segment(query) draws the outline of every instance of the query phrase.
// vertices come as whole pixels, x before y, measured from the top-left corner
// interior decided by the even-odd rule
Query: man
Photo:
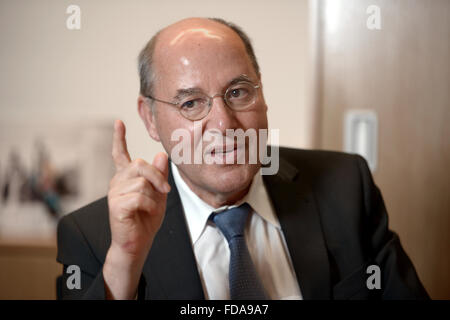
[[[279,171],[274,175],[260,175],[262,159],[255,162],[248,161],[252,151],[250,142],[238,143],[226,139],[210,148],[202,137],[211,132],[226,138],[228,129],[256,130],[258,143],[265,139],[258,133],[268,128],[266,110],[259,68],[249,40],[240,29],[222,20],[193,18],[180,21],[160,31],[141,52],[139,59],[141,87],[138,103],[138,111],[151,137],[161,143],[173,161],[169,161],[166,153],[157,154],[151,165],[141,159],[132,160],[126,148],[125,125],[116,120],[112,153],[116,168],[107,196],[63,218],[58,225],[58,261],[64,265],[61,298],[106,299],[307,299],[427,298],[426,294],[409,259],[402,248],[397,235],[388,230],[386,211],[380,194],[373,182],[364,160],[359,156],[323,151],[310,151],[279,148]],[[182,144],[189,161],[174,163],[178,141],[172,136],[179,128],[189,133]],[[70,289],[67,285],[69,265],[77,265],[81,270],[81,288]],[[195,161],[194,153],[199,149],[202,157],[211,156],[216,162]],[[246,151],[245,163],[229,162],[220,160],[237,160],[240,151]],[[373,281],[369,279],[368,268],[375,272]]]

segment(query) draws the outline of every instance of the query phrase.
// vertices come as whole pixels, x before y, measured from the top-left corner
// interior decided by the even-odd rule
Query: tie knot
[[[250,212],[251,208],[247,202],[237,207],[225,210],[219,213],[213,214],[212,219],[215,224],[221,231],[229,243],[234,237],[239,237],[244,235],[245,226],[249,212]]]

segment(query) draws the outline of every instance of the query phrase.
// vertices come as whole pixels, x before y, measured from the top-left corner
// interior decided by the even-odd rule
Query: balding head
[[[261,164],[248,161],[246,163],[222,164],[195,163],[195,154],[203,155],[202,150],[208,150],[207,145],[213,135],[220,140],[231,130],[242,132],[252,132],[259,136],[259,131],[268,129],[267,106],[264,99],[258,66],[249,42],[243,33],[221,21],[198,18],[191,18],[177,22],[160,31],[146,46],[140,56],[141,94],[138,98],[138,111],[146,126],[149,135],[155,140],[160,141],[168,155],[177,154],[181,145],[183,157],[189,160],[177,164],[180,174],[192,190],[205,199],[212,197],[215,206],[245,193]],[[224,153],[218,153],[216,158],[237,158],[237,143],[235,148]],[[229,102],[249,98],[247,105],[241,109],[231,106]],[[190,117],[208,99],[208,108],[204,108],[200,118]],[[241,144],[239,148],[249,155],[250,142]],[[266,142],[263,136],[261,142],[263,146]],[[179,143],[180,133],[183,143]],[[254,146],[262,145],[254,142]]]
[[[212,40],[233,41],[241,44],[245,49],[247,55],[250,60],[256,74],[260,73],[259,66],[252,46],[249,38],[240,27],[232,23],[219,18],[187,18],[170,25],[156,33],[149,41],[139,54],[138,61],[138,65],[140,80],[140,94],[144,96],[153,95],[154,83],[158,75],[155,65],[157,57],[163,57],[172,50],[179,46],[188,44],[196,38],[199,40],[208,38]]]

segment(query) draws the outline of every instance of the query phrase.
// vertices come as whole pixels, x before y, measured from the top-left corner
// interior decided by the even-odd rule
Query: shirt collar
[[[275,214],[260,173],[262,171],[258,171],[255,175],[248,193],[239,201],[232,205],[227,205],[217,208],[212,207],[196,195],[185,182],[181,176],[176,165],[171,161],[171,167],[175,183],[179,193],[185,213],[185,217],[193,245],[201,235],[208,221],[209,216],[214,212],[218,212],[238,206],[245,202],[249,204],[255,212],[268,222],[278,228],[281,228],[278,220]]]
[[[239,204],[246,202],[252,207],[255,212],[268,222],[278,228],[281,228],[280,224],[276,215],[265,186],[262,177],[260,169],[255,175],[251,186],[248,193],[242,200]]]

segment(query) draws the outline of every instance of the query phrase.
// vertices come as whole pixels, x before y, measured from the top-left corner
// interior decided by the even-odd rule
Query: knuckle
[[[118,185],[121,180],[121,176],[119,172],[117,172],[111,179],[109,183],[109,189],[113,189],[114,188]]]
[[[126,220],[130,217],[132,216],[132,212],[124,211],[125,212],[121,212],[117,215],[116,219],[121,222],[125,221]]]
[[[145,187],[147,182],[147,178],[146,180],[145,178],[141,176],[139,177],[138,178],[138,185],[141,187]]]
[[[138,180],[138,187],[139,191],[143,191],[149,188],[149,182],[143,177],[139,177]]]
[[[134,160],[133,163],[135,166],[140,167],[144,165],[145,165],[146,161],[141,158],[138,158]]]
[[[145,201],[145,197],[141,194],[139,193],[135,195],[133,203],[134,205],[134,209],[136,210],[142,207]]]

